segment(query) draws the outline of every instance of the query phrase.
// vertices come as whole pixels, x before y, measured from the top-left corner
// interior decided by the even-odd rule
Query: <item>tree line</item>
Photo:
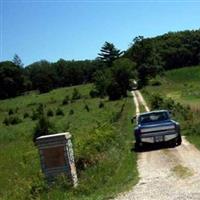
[[[110,99],[117,99],[126,96],[126,92],[130,85],[130,79],[134,79],[138,80],[139,88],[147,84],[149,79],[166,70],[187,66],[196,65],[200,64],[200,28],[199,30],[193,31],[170,32],[166,34],[152,38],[145,38],[141,36],[134,38],[133,43],[127,51],[123,52],[118,49],[111,43],[105,42],[95,60],[69,61],[61,59],[53,63],[43,60],[36,62],[24,67],[22,62],[19,56],[15,55],[12,61],[8,61],[0,62],[0,99],[11,98],[31,90],[37,90],[41,93],[47,92],[55,88],[94,82],[94,87],[90,94],[93,96],[104,96],[108,95]]]

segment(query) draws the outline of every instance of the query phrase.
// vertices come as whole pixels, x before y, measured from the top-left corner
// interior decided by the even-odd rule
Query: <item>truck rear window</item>
[[[157,113],[152,113],[141,115],[140,114],[138,121],[139,119],[139,123],[143,124],[145,123],[149,123],[159,121],[168,120],[169,118],[169,116],[167,112],[155,112]]]

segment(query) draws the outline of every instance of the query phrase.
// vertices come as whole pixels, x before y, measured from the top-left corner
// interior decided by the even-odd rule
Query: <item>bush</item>
[[[62,105],[67,105],[69,102],[69,96],[67,95],[63,100]]]
[[[122,94],[121,89],[118,83],[117,82],[113,82],[108,86],[107,91],[107,93],[109,97],[109,100],[117,100],[121,98]]]
[[[97,90],[93,89],[92,89],[89,94],[91,98],[95,98],[99,96],[99,92]]]
[[[60,115],[64,116],[64,113],[62,109],[61,108],[57,108],[56,113],[56,115]]]
[[[24,113],[24,117],[23,115],[24,119],[29,117],[29,114],[27,113],[28,112]]]
[[[11,117],[6,117],[3,122],[6,126],[11,125],[13,125],[21,123],[23,121],[17,116],[9,116]]]
[[[154,95],[152,95],[150,100],[151,104],[151,108],[152,110],[159,109],[163,106],[163,99],[160,95],[156,94]]]
[[[43,113],[39,116],[39,120],[34,130],[33,137],[33,141],[35,142],[37,137],[39,137],[43,135],[55,134],[56,133],[54,125],[51,123],[50,122],[47,117],[46,115],[45,117],[44,111],[43,109]]]
[[[10,115],[14,114],[14,113],[13,109],[9,109],[8,114]]]
[[[87,110],[88,113],[90,110],[88,105],[86,104],[85,103],[84,109]]]
[[[72,95],[72,100],[77,100],[81,98],[81,94],[79,93],[78,89],[74,88]]]
[[[153,79],[151,80],[150,80],[149,84],[153,86],[160,86],[161,84],[161,82],[159,80]]]
[[[9,121],[8,117],[6,117],[3,122],[3,125],[4,123],[7,127],[9,125]]]
[[[99,107],[99,108],[103,108],[104,107],[104,103],[101,101],[100,100]]]
[[[51,117],[55,115],[54,114],[52,110],[50,108],[47,112],[47,116]]]
[[[32,110],[31,120],[32,119],[33,120],[37,120],[39,117],[39,115],[36,110]]]
[[[36,109],[37,110],[32,110],[32,114],[31,118],[32,120],[36,120],[40,118],[38,117],[43,114],[44,110],[45,105],[44,107],[44,105],[40,103]]]
[[[72,109],[70,109],[69,114],[69,115],[73,115],[74,114],[74,110]]]

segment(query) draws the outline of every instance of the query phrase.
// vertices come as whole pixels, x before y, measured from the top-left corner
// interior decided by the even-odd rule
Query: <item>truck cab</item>
[[[171,119],[169,111],[165,110],[157,110],[155,111],[147,112],[139,114],[136,118],[136,126],[134,130],[135,140],[135,148],[139,148],[145,144],[164,143],[169,143],[174,146],[181,145],[182,140],[181,139],[180,127],[179,123]]]

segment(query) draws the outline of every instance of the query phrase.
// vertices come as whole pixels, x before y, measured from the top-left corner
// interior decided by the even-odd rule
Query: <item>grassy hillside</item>
[[[148,86],[148,90],[152,92],[156,92],[165,95],[174,99],[177,101],[186,105],[190,105],[193,108],[200,109],[200,66],[197,66],[193,67],[187,67],[185,68],[168,71],[166,72],[164,77],[157,77],[157,80],[163,83],[159,86]]]
[[[174,115],[175,119],[179,121],[181,124],[182,129],[182,133],[186,135],[188,139],[192,142],[200,149],[200,66],[193,66],[195,67],[190,67],[179,69],[167,71],[163,77],[157,77],[156,80],[162,84],[158,86],[149,86],[144,89],[143,92],[150,105],[152,95],[159,95],[166,100],[165,105],[170,107],[175,111]],[[170,100],[172,99],[176,102],[175,104]],[[152,83],[155,83],[155,79]]]
[[[134,112],[134,106],[132,101],[132,97],[117,101],[108,101],[107,99],[89,98],[89,92],[92,86],[88,85],[74,87],[57,89],[45,94],[39,95],[35,93],[7,100],[0,101],[0,172],[0,199],[97,199],[106,199],[115,196],[115,194],[126,189],[137,182],[136,154],[131,152],[133,136],[132,135],[132,125],[129,120]],[[49,117],[50,121],[54,123],[57,132],[70,131],[72,135],[76,161],[78,170],[79,186],[75,189],[70,188],[67,182],[61,178],[51,187],[47,186],[44,180],[41,172],[37,148],[32,141],[33,133],[37,120],[33,120],[37,108],[39,103],[43,103],[47,112],[50,108],[53,112],[53,116]],[[81,95],[81,99],[62,105],[63,100],[67,95],[71,99],[74,88],[78,89]],[[22,121],[18,124],[10,125],[5,125],[5,118],[16,117]],[[56,115],[57,107],[63,111],[64,115]]]

